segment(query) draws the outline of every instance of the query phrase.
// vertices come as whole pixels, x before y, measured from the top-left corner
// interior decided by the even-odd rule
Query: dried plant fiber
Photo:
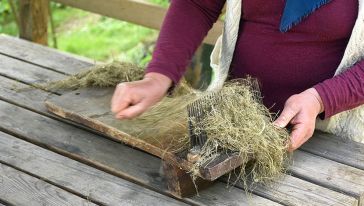
[[[204,130],[207,134],[208,138],[201,150],[199,158],[190,172],[194,177],[198,176],[199,169],[215,159],[219,154],[233,151],[239,153],[240,157],[249,165],[249,171],[243,166],[238,175],[247,187],[247,178],[250,177],[253,183],[267,183],[279,177],[284,171],[288,158],[287,154],[288,132],[284,129],[277,128],[272,124],[273,119],[267,108],[262,104],[259,91],[254,80],[248,78],[232,81],[226,83],[221,91],[214,93],[197,91],[188,87],[186,83],[182,81],[182,86],[177,87],[176,92],[171,97],[165,97],[162,101],[138,118],[127,121],[120,121],[120,129],[133,136],[151,141],[170,153],[184,151],[189,149],[189,140],[187,124],[188,120],[187,106],[196,101],[200,102],[203,108],[210,108],[203,111],[206,114],[194,132],[198,133]],[[97,66],[90,70],[73,76],[68,79],[51,84],[52,88],[65,89],[74,89],[82,87],[109,87],[117,85],[120,81],[132,81],[141,79],[144,71],[133,65],[118,62],[114,62],[108,65]],[[205,98],[211,95],[215,98]]]
[[[142,79],[144,73],[144,69],[133,64],[116,61],[111,62],[113,63],[108,64],[96,65],[88,70],[71,76],[63,80],[49,83],[47,89],[51,90],[66,89],[76,89],[90,87],[112,87],[116,85],[121,82],[126,82],[138,80]]]

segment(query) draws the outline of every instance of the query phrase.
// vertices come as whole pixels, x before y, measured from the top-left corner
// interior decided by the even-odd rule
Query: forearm
[[[363,104],[364,104],[364,60],[362,60],[346,71],[338,75],[319,84],[314,87],[319,93],[323,103],[325,112],[324,119],[332,116],[343,111],[351,109]]]
[[[177,83],[183,75],[189,62],[197,48],[201,43],[214,23],[218,19],[225,1],[221,0],[172,0],[171,4],[164,21],[160,33],[153,55],[152,59],[147,68],[146,73],[154,72],[163,74],[171,79],[175,83]]]

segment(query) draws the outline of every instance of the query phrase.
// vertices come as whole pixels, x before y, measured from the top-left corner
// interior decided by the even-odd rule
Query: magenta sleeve
[[[146,73],[153,72],[160,73],[170,78],[175,84],[179,81],[185,72],[186,68],[198,46],[200,45],[206,35],[218,18],[225,2],[224,0],[172,0],[160,32],[152,58],[146,69]]]
[[[361,60],[349,69],[342,73],[334,77],[316,85],[314,87],[318,92],[322,99],[325,111],[323,115],[325,119],[346,110],[348,110],[364,104],[364,60]]]

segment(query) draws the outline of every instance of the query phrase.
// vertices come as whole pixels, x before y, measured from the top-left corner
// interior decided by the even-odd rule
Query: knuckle
[[[129,83],[119,83],[117,86],[118,89],[125,90],[129,90],[131,87]]]

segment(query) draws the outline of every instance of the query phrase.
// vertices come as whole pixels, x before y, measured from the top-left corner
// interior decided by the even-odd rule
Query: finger
[[[307,134],[307,126],[304,124],[298,124],[294,126],[290,136],[290,143],[288,151],[291,152],[292,152],[298,148],[305,142]]]
[[[275,120],[273,124],[277,126],[282,128],[286,127],[291,120],[295,117],[298,112],[298,111],[293,108],[289,106],[285,106],[280,116]]]
[[[147,108],[143,103],[139,103],[132,106],[129,106],[129,107],[116,114],[116,118],[119,119],[130,119],[138,116],[144,112]]]
[[[131,101],[131,99],[126,95],[123,87],[122,86],[118,86],[117,89],[116,89],[111,101],[111,110],[113,113],[117,113],[126,108],[130,105]]]

